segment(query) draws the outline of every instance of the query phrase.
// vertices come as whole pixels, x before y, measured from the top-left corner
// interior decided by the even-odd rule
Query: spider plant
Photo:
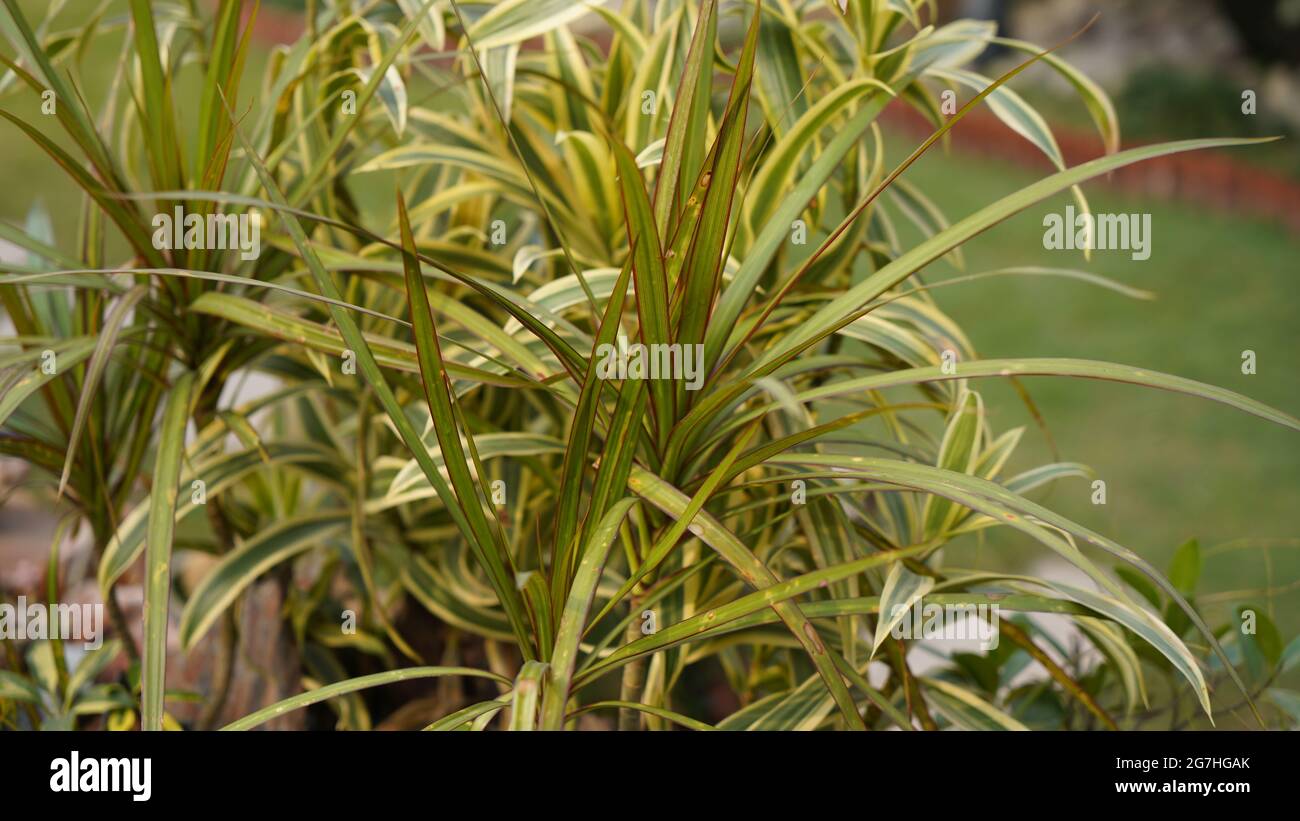
[[[427,722],[430,729],[563,729],[589,713],[615,714],[618,728],[745,729],[1140,726],[1190,700],[1211,716],[1211,684],[1227,684],[1260,723],[1281,720],[1255,701],[1285,664],[1278,641],[1211,627],[1192,603],[1195,550],[1182,550],[1174,582],[1125,544],[1065,518],[1031,498],[1050,483],[1091,475],[1083,464],[1056,461],[1014,474],[1006,468],[1025,430],[994,430],[978,389],[990,379],[1022,383],[1039,376],[1116,381],[1212,400],[1293,429],[1300,420],[1241,395],[1135,365],[1067,359],[983,359],[930,293],[939,285],[991,276],[1068,276],[1133,296],[1134,290],[1082,270],[1008,268],[931,283],[925,269],[1009,217],[1062,194],[1087,211],[1083,183],[1144,159],[1253,141],[1204,138],[1119,151],[1118,125],[1106,94],[1059,56],[969,20],[938,25],[926,0],[626,2],[620,11],[593,2],[417,0],[309,3],[305,36],[271,53],[259,86],[247,82],[251,3],[228,0],[211,17],[191,4],[105,1],[72,31],[56,31],[59,3],[34,27],[17,0],[5,0],[8,96],[55,94],[53,121],[1,112],[85,191],[78,238],[62,243],[9,225],[0,228],[30,259],[7,267],[0,292],[16,333],[6,340],[0,450],[32,464],[70,528],[90,529],[104,597],[138,577],[145,596],[140,648],[119,610],[114,627],[124,654],[137,659],[141,726],[165,724],[168,612],[185,651],[214,638],[223,651],[196,727],[218,724],[236,655],[236,608],[259,577],[279,579],[308,689],[227,725],[248,729],[290,710],[329,701],[343,727],[370,727],[364,689],[419,678],[462,678],[462,703]],[[909,166],[979,105],[987,107],[1059,169],[955,222],[905,177]],[[900,613],[920,601],[1004,609],[998,650],[954,656],[936,672],[916,672],[916,642],[892,637]],[[1099,128],[1105,156],[1067,168],[1048,126],[1008,83],[1040,63],[1071,83]],[[962,538],[996,539],[1016,529],[1090,579],[1088,587],[1006,569],[976,572],[945,562],[945,545]],[[253,260],[233,249],[156,247],[153,218],[179,207],[189,214],[257,214],[267,249]],[[599,352],[628,343],[699,350],[700,383],[607,376]],[[912,105],[934,121],[934,134],[898,163],[889,162],[878,117],[888,104]],[[89,43],[119,41],[122,57],[97,115],[81,95],[77,69]],[[95,675],[56,683],[62,699],[41,699],[12,671],[0,696],[61,719]],[[739,707],[720,721],[703,721],[687,693],[698,676],[724,683]],[[423,607],[455,641],[431,660],[395,616]],[[1088,659],[1056,647],[1036,615],[1065,615],[1094,650]],[[994,80],[969,67],[994,42],[1024,54],[1024,62]],[[202,551],[216,556],[197,585],[178,586],[177,564]],[[237,389],[249,373],[269,377],[275,388],[250,400]],[[951,114],[939,102],[945,89],[974,92]],[[340,629],[345,602],[361,602],[358,629]],[[1010,685],[1027,665],[1041,672],[1032,688]],[[905,247],[900,219],[924,237]],[[355,676],[359,656],[384,670]],[[111,703],[115,722],[135,709]]]

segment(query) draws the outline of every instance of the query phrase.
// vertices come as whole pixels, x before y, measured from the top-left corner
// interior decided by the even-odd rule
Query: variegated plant
[[[0,114],[46,150],[86,192],[79,237],[59,240],[0,224],[0,236],[28,251],[28,264],[7,266],[0,293],[17,335],[5,340],[0,449],[39,470],[68,525],[92,532],[100,587],[108,600],[144,555],[145,618],[139,649],[119,616],[117,648],[141,661],[140,712],[146,729],[163,726],[168,607],[179,609],[179,638],[187,650],[219,631],[224,659],[198,725],[214,722],[234,663],[234,609],[257,579],[291,563],[319,594],[294,596],[288,611],[314,689],[233,722],[249,728],[292,709],[331,699],[341,726],[370,726],[361,690],[409,678],[459,676],[489,679],[498,693],[438,716],[430,728],[566,728],[585,713],[617,710],[619,728],[711,727],[680,694],[687,670],[698,668],[731,691],[741,708],[713,726],[732,729],[1139,726],[1192,700],[1211,714],[1211,683],[1225,682],[1266,723],[1238,669],[1262,653],[1268,673],[1283,664],[1271,643],[1210,629],[1189,598],[1134,551],[1033,501],[1037,488],[1089,472],[1074,462],[1007,470],[1023,430],[994,431],[978,390],[985,381],[1050,376],[1118,381],[1206,398],[1295,429],[1300,420],[1229,391],[1128,365],[1066,359],[981,359],[918,275],[1004,219],[1063,192],[1087,208],[1080,184],[1146,158],[1249,141],[1212,138],[1119,151],[1118,123],[1103,91],[1059,57],[968,20],[936,26],[926,0],[625,2],[407,0],[311,2],[305,36],[271,54],[261,82],[244,76],[250,41],[243,0],[224,0],[212,20],[189,4],[107,0],[69,31],[57,28],[61,3],[34,26],[16,0],[4,0],[7,98],[53,91],[58,115],[45,121]],[[976,106],[986,106],[1060,170],[953,223],[903,173]],[[915,674],[915,643],[891,637],[892,613],[919,600],[1001,607],[1001,649]],[[1075,87],[1107,147],[1105,157],[1068,169],[1046,123],[1006,82],[1040,61]],[[1022,532],[1091,579],[1089,588],[1016,572],[974,572],[944,563],[943,545],[972,533],[993,541],[1008,528]],[[150,219],[177,206],[198,214],[259,212],[266,250],[251,261],[230,250],[158,249]],[[602,379],[596,351],[622,337],[648,345],[701,345],[705,379],[697,392],[671,380]],[[37,687],[15,672],[0,674],[0,697],[25,706],[32,722],[72,727],[88,676],[58,668]],[[392,613],[424,607],[459,641],[485,645],[491,670],[423,658]],[[912,106],[933,120],[936,133],[899,164],[889,162],[878,117],[888,104]],[[119,44],[124,58],[96,115],[79,99],[77,78],[87,45],[102,38]],[[1062,652],[1029,614],[1066,614],[1096,651],[1087,663]],[[994,42],[1024,55],[1025,63],[994,81],[969,67]],[[175,591],[175,564],[191,549],[220,555],[196,587]],[[1082,270],[1013,268],[965,276],[1071,276],[1132,295],[1133,290]],[[334,591],[341,585],[364,603],[359,631],[342,635]],[[349,677],[343,647],[381,658],[390,672]],[[135,709],[128,686],[102,683],[114,723]],[[267,395],[245,400],[237,388],[253,372],[274,381]],[[1008,684],[1026,664],[1040,668],[1032,694]],[[969,96],[954,115],[938,104],[948,87]],[[1173,670],[1182,683],[1157,690],[1151,672]],[[924,237],[906,246],[899,219]]]

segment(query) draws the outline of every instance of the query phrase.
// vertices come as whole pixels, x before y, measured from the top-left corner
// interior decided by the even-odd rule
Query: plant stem
[[[1044,667],[1052,678],[1062,685],[1074,698],[1109,729],[1114,730],[1119,729],[1114,720],[1101,708],[1087,691],[1073,679],[1042,650],[1032,640],[1024,631],[1009,621],[1002,621],[999,627],[1003,634],[1027,652]]]
[[[201,712],[196,725],[200,730],[213,729],[227,699],[234,672],[238,633],[233,610],[227,609],[222,618],[221,634],[213,676],[213,693]],[[217,539],[219,555],[228,554],[235,545],[231,527],[220,499],[215,497],[207,500],[205,505],[208,521]],[[225,380],[216,382],[215,390],[206,393],[204,406],[194,415],[200,428],[207,427],[215,418],[215,406]]]
[[[640,701],[645,683],[646,671],[646,656],[639,656],[624,666],[620,690],[620,701],[635,703]],[[640,730],[641,712],[627,708],[620,708],[618,715],[618,730]],[[641,638],[641,621],[634,617],[629,623],[625,632],[625,641],[629,643]],[[640,596],[634,592],[630,599],[631,609],[634,615],[640,604]]]

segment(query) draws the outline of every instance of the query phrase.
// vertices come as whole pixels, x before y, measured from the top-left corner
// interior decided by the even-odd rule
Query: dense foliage
[[[993,430],[979,385],[1036,376],[1113,380],[1215,400],[1293,429],[1300,421],[1232,392],[1129,365],[1066,359],[980,359],[958,325],[937,307],[924,269],[1006,218],[1062,193],[1086,211],[1081,183],[1146,158],[1249,140],[1193,140],[1119,151],[1118,126],[1106,94],[1063,60],[969,20],[935,26],[926,0],[627,1],[620,10],[564,0],[314,2],[303,38],[272,53],[256,77],[245,3],[109,2],[64,31],[58,2],[38,21],[4,0],[8,99],[53,92],[55,114],[27,119],[0,109],[7,129],[37,142],[86,193],[78,237],[0,227],[30,258],[5,270],[0,295],[14,329],[0,356],[0,452],[26,461],[62,518],[59,539],[88,528],[114,638],[69,669],[60,641],[36,643],[0,677],[0,699],[13,726],[173,725],[165,668],[204,642],[220,648],[194,727],[217,724],[238,657],[238,612],[262,578],[279,587],[283,624],[309,690],[234,723],[253,727],[294,708],[326,701],[342,727],[371,727],[370,687],[411,679],[457,677],[434,728],[564,728],[588,713],[616,717],[620,728],[1025,728],[1168,726],[1202,710],[1276,727],[1294,720],[1260,697],[1289,657],[1266,615],[1250,633],[1227,607],[1209,624],[1193,604],[1199,553],[1187,544],[1168,579],[1134,551],[1033,501],[1047,484],[1092,477],[1084,465],[1060,461],[1013,473],[1007,467],[1025,430]],[[986,105],[1060,170],[953,223],[903,173],[973,107]],[[894,638],[898,610],[920,602],[1001,609],[997,648],[953,654],[917,673],[918,642]],[[1097,125],[1107,154],[1068,169],[1044,120],[1005,84],[1029,64],[1065,77]],[[1005,568],[975,571],[945,561],[945,545],[959,539],[996,540],[1010,528],[1027,534],[1091,581],[1086,587]],[[700,346],[700,380],[609,378],[598,352],[636,344]],[[261,249],[170,241],[156,214],[253,217]],[[878,118],[888,104],[912,106],[934,121],[935,134],[898,165],[889,162]],[[101,39],[121,45],[112,85],[93,111],[78,92],[84,54]],[[1028,62],[994,81],[971,66],[996,41]],[[143,585],[145,617],[137,640],[115,597],[124,584]],[[975,276],[1062,276],[1130,292],[1084,270],[1008,268]],[[1044,628],[1043,614],[1067,617],[1080,642],[1067,648]],[[721,722],[700,694],[722,688],[733,708]],[[60,578],[54,545],[49,599],[76,580]],[[436,658],[410,625],[438,631]],[[270,387],[255,396],[241,389],[252,374]]]

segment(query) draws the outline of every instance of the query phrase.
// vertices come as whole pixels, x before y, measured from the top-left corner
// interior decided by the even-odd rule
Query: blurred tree
[[[1293,66],[1300,65],[1300,0],[1218,0],[1218,6],[1240,35],[1244,46],[1251,56],[1264,64],[1281,63]]]

